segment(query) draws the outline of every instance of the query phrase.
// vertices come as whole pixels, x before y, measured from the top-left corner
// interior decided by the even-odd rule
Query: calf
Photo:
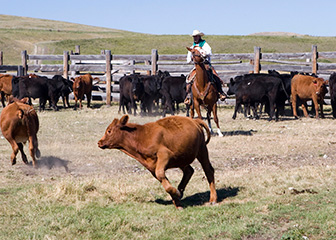
[[[27,158],[23,150],[23,144],[28,140],[29,144],[29,148],[30,154],[32,158],[32,163],[34,167],[37,167],[36,160],[35,156],[40,158],[40,152],[38,146],[37,133],[39,129],[39,122],[38,117],[33,107],[24,103],[28,102],[28,98],[25,98],[21,100],[15,100],[4,108],[1,113],[0,118],[0,124],[1,130],[3,135],[12,146],[13,152],[11,155],[11,161],[12,165],[16,164],[16,156],[19,150],[20,150],[23,162],[28,164]]]
[[[82,109],[82,100],[84,97],[84,95],[86,95],[87,101],[87,106],[90,107],[91,96],[92,92],[92,85],[93,79],[90,73],[83,75],[75,78],[74,80],[73,78],[73,92],[75,100],[75,104],[74,109],[78,108],[77,107],[77,101],[79,101],[79,108]]]
[[[13,76],[8,74],[0,74],[0,94],[2,105],[4,108],[5,106],[5,100],[6,96],[8,98],[12,93],[12,80]]]
[[[60,75],[56,75],[50,80],[53,82],[57,83],[58,87],[60,91],[60,96],[62,97],[63,105],[64,108],[68,107],[68,108],[70,107],[69,100],[69,95],[72,91],[73,86],[73,82],[69,80],[64,78]]]
[[[123,113],[125,114],[125,106],[128,112],[128,113],[132,113],[132,109],[134,109],[134,116],[136,115],[137,105],[136,106],[136,102],[138,99],[138,95],[141,99],[144,92],[144,87],[137,74],[133,74],[133,75],[124,76],[120,78],[119,83],[120,88],[119,109],[118,113],[120,114],[121,108],[123,109]]]
[[[321,117],[324,117],[323,109],[324,95],[328,92],[326,86],[329,83],[322,78],[319,78],[312,76],[307,75],[303,75],[297,74],[292,79],[291,86],[292,102],[293,114],[296,119],[298,118],[297,109],[297,105],[300,101],[305,117],[308,117],[307,106],[307,101],[312,99],[315,109],[316,118],[320,117],[319,116],[319,104],[321,111]]]
[[[98,143],[98,146],[103,149],[118,149],[137,160],[151,172],[153,176],[161,182],[164,188],[170,195],[176,208],[182,208],[180,200],[181,199],[186,186],[190,179],[194,171],[190,165],[196,157],[200,162],[204,170],[210,186],[210,203],[215,203],[217,200],[217,195],[215,187],[214,170],[210,163],[208,153],[207,145],[210,140],[210,131],[206,124],[201,120],[178,116],[167,117],[154,122],[148,123],[143,125],[128,123],[129,115],[125,115],[120,120],[115,118],[109,126],[108,126],[104,135]],[[177,189],[172,186],[166,177],[164,172],[170,168],[180,168],[183,172],[183,177]],[[207,139],[205,139],[203,128],[207,133]]]

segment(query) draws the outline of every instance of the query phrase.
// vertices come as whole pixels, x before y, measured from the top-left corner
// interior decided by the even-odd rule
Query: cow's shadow
[[[69,172],[68,165],[71,162],[67,160],[64,160],[60,158],[53,156],[45,156],[43,157],[42,157],[37,160],[37,164],[38,168],[46,168],[50,170],[54,168],[64,168],[66,172]]]
[[[201,206],[205,204],[209,201],[210,195],[210,191],[205,191],[207,192],[197,193],[193,195],[189,196],[188,196],[182,199],[181,201],[184,208],[195,206]],[[240,191],[240,187],[229,187],[225,188],[217,189],[217,198],[218,196],[217,202],[219,203],[223,201],[225,199],[231,197],[237,196],[239,191]],[[169,205],[173,204],[171,200],[167,200],[157,199],[154,201],[159,204],[165,205]]]
[[[225,136],[236,136],[240,135],[247,136],[252,136],[253,134],[254,133],[258,131],[254,130],[250,129],[252,130],[245,131],[243,130],[229,131],[225,131],[221,133]]]

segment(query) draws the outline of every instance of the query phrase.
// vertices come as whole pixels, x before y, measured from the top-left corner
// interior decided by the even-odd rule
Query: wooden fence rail
[[[17,71],[17,75],[24,75],[30,72],[36,72],[45,75],[51,75],[60,74],[67,78],[88,72],[94,75],[98,75],[100,79],[106,81],[106,94],[114,97],[119,89],[116,85],[120,77],[126,74],[138,72],[146,74],[156,74],[159,70],[163,71],[167,71],[172,75],[188,74],[193,67],[193,64],[186,63],[186,54],[179,54],[173,55],[163,54],[159,55],[158,50],[154,49],[147,55],[112,55],[110,50],[103,50],[99,55],[80,55],[80,46],[77,45],[74,53],[65,50],[62,55],[37,55],[27,54],[27,51],[21,51],[21,66],[7,66],[3,65],[3,53],[0,51],[0,71]],[[327,79],[332,72],[336,70],[336,52],[317,52],[317,45],[313,45],[311,52],[297,53],[262,53],[261,47],[255,47],[253,53],[213,54],[211,58],[212,64],[224,82],[228,83],[231,78],[238,75],[254,72],[254,73],[265,72],[269,70],[275,70],[283,72],[289,72],[293,71],[302,72],[315,73],[324,78]],[[111,99],[106,97],[106,103],[110,104]],[[42,65],[43,61],[48,63]]]

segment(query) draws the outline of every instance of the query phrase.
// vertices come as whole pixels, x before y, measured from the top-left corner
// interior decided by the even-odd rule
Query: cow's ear
[[[191,51],[192,49],[190,47],[186,47],[188,51]]]
[[[122,125],[126,125],[128,121],[129,117],[128,115],[124,115],[120,120],[120,124]]]
[[[23,118],[24,114],[23,110],[21,109],[19,109],[17,113],[18,118],[21,119]]]
[[[28,104],[29,100],[29,98],[27,97],[24,98],[19,101],[26,104]]]
[[[325,85],[329,85],[329,80],[325,80],[327,81],[324,81]]]

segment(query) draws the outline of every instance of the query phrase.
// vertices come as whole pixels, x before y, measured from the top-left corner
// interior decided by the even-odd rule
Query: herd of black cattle
[[[323,81],[320,85],[313,79],[320,79],[316,75],[300,74],[293,72],[289,74],[281,74],[274,70],[267,73],[239,75],[229,81],[227,95],[235,95],[236,101],[236,105],[233,116],[234,120],[238,110],[244,105],[244,115],[247,116],[249,110],[253,109],[253,117],[257,119],[260,113],[257,109],[264,109],[269,116],[270,120],[274,118],[277,120],[280,115],[284,115],[285,105],[286,101],[290,102],[293,87],[292,78],[297,75],[308,77],[309,84],[304,85],[299,85],[297,88],[309,94],[304,98],[298,92],[296,97],[304,109],[307,100],[313,100],[314,106],[316,103],[315,98],[320,106],[321,116],[323,118],[323,111],[324,97],[328,91],[327,86],[329,85],[330,96],[333,114],[334,119],[336,116],[336,73],[333,73],[327,81]],[[172,115],[177,110],[180,103],[183,103],[186,96],[186,76],[172,76],[167,72],[163,72],[159,71],[156,75],[143,75],[137,74],[125,75],[119,79],[120,96],[119,103],[119,114],[121,110],[126,113],[137,115],[137,102],[140,102],[141,115],[149,115],[153,114],[153,108],[157,111],[162,110],[161,114],[165,116],[168,110]],[[17,77],[11,76],[11,80],[10,94],[19,99],[26,97],[35,99],[39,98],[39,111],[45,110],[47,100],[54,110],[58,110],[57,103],[62,96],[63,102],[63,107],[70,107],[69,100],[69,95],[73,89],[73,81],[64,78],[60,75],[55,75],[52,79],[42,76],[32,74],[30,75]],[[4,100],[9,94],[3,74],[0,78],[0,88],[2,104],[5,106]],[[97,86],[93,86],[93,89],[100,88]],[[187,105],[187,109],[191,107]]]

